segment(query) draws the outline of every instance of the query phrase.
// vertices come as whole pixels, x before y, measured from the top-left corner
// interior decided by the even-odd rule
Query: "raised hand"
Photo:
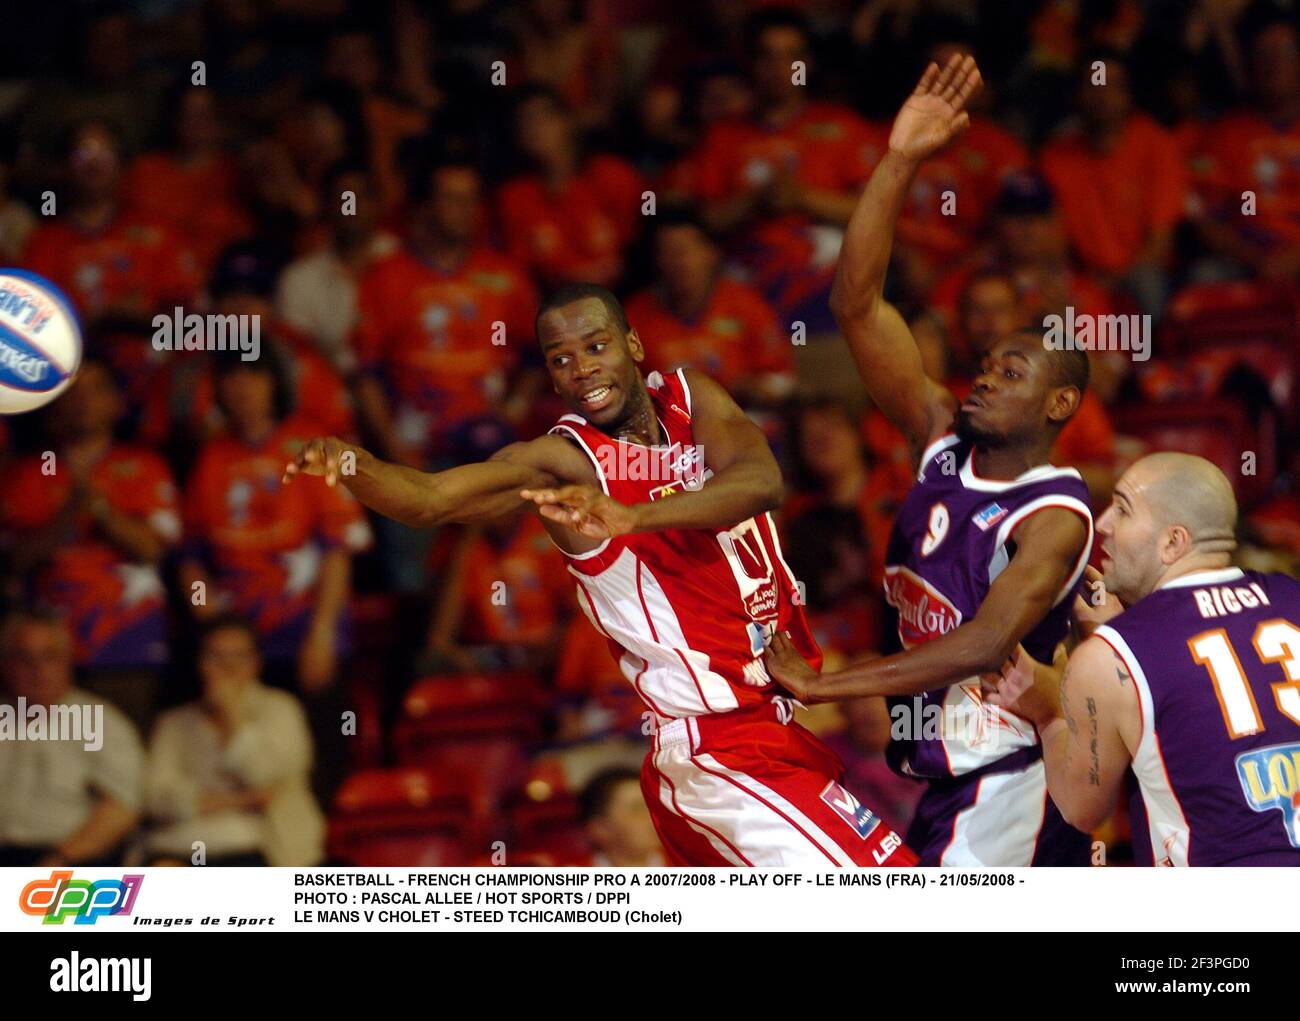
[[[1104,587],[1103,574],[1091,566],[1086,566],[1085,571],[1085,583],[1086,594],[1076,596],[1073,608],[1073,616],[1081,638],[1087,638],[1100,626],[1122,613],[1125,608],[1119,599]]]
[[[520,491],[520,498],[534,501],[542,516],[565,526],[578,534],[595,539],[607,539],[635,531],[637,520],[635,510],[607,496],[599,489],[590,485],[570,485],[556,488]]]
[[[1055,649],[1053,663],[1049,665],[1035,661],[1020,644],[1003,666],[998,677],[986,679],[984,700],[989,704],[1009,709],[1027,718],[1040,727],[1061,715],[1060,683],[1068,658],[1063,642]],[[991,679],[992,691],[987,689]]]
[[[982,86],[982,79],[973,57],[954,54],[942,69],[935,63],[930,64],[912,95],[907,99],[896,118],[889,139],[889,147],[909,160],[920,161],[938,151],[969,125],[969,115],[965,110],[967,103]]]
[[[295,459],[286,465],[282,483],[288,483],[295,475],[323,476],[329,486],[334,486],[341,474],[355,472],[355,451],[347,444],[333,437],[312,439],[305,443]],[[351,471],[349,471],[349,457],[351,461]]]

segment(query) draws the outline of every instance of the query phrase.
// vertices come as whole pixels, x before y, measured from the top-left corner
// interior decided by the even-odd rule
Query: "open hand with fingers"
[[[595,539],[607,539],[633,532],[637,526],[636,507],[623,504],[608,496],[595,486],[578,484],[554,488],[520,491],[521,499],[533,501],[538,507],[541,516],[565,526],[578,534]]]
[[[355,471],[356,451],[343,441],[331,437],[308,440],[293,460],[286,465],[282,482],[287,483],[298,475],[305,475],[323,477],[328,485],[334,486],[341,474],[350,474]]]
[[[799,701],[808,704],[816,703],[815,691],[820,675],[808,664],[786,632],[775,631],[765,652],[764,662],[769,675]]]
[[[954,54],[941,70],[936,63],[931,63],[914,91],[904,104],[894,122],[889,139],[889,148],[910,160],[920,161],[940,150],[969,125],[970,119],[966,109],[968,102],[982,88],[982,79],[973,57]]]
[[[1122,613],[1125,608],[1119,599],[1104,587],[1102,572],[1088,565],[1085,569],[1085,593],[1076,597],[1073,608],[1073,616],[1082,638],[1090,637],[1094,630]]]
[[[1006,708],[1030,720],[1040,727],[1061,715],[1060,682],[1068,657],[1063,643],[1056,648],[1053,664],[1047,665],[1036,660],[1020,645],[1003,666],[1000,675],[989,675],[984,678],[985,700],[988,704]]]

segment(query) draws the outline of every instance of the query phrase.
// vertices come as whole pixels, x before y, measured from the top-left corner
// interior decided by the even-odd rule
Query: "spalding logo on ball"
[[[79,324],[69,301],[52,283],[37,275],[23,270],[3,269],[0,273],[0,414],[15,414],[30,411],[49,403],[69,386],[79,367],[82,353],[82,340]]]

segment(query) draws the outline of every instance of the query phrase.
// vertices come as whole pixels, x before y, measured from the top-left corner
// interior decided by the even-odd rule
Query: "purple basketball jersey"
[[[1131,824],[1137,862],[1161,865],[1300,865],[1300,583],[1288,576],[1228,569],[1183,576],[1156,590],[1094,633],[1112,647],[1133,679],[1142,711],[1142,733],[1129,775]]]
[[[889,545],[885,581],[886,599],[896,615],[898,641],[905,649],[942,636],[974,616],[993,582],[1009,562],[1016,546],[1010,536],[1015,527],[1038,510],[1061,506],[1077,513],[1087,522],[1088,538],[1073,571],[1048,614],[1022,641],[1028,653],[1046,662],[1068,631],[1073,592],[1077,590],[1091,550],[1093,529],[1087,488],[1076,470],[1042,464],[1009,481],[985,480],[975,473],[971,445],[949,434],[933,443],[924,453],[918,478],[899,511]],[[892,740],[888,759],[899,772],[928,778],[955,777],[977,770],[1018,769],[1041,756],[1036,728],[1013,712],[984,703],[978,676],[916,697],[892,698],[889,706],[896,721],[909,718],[914,722],[905,739]]]

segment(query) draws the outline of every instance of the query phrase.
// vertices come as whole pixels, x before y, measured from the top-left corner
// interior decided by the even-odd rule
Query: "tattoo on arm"
[[[1125,669],[1122,663],[1117,663],[1116,667],[1118,680],[1121,687],[1124,687],[1130,684],[1132,680],[1131,676]]]
[[[1068,665],[1062,676],[1060,684],[1060,698],[1062,715],[1064,716],[1071,735],[1076,736],[1079,728],[1072,714],[1068,693],[1068,684],[1070,673]]]
[[[1091,765],[1089,772],[1089,781],[1092,786],[1100,786],[1100,766],[1098,742],[1098,717],[1096,699],[1089,697],[1086,701],[1089,720],[1089,729],[1090,733],[1089,744]]]

